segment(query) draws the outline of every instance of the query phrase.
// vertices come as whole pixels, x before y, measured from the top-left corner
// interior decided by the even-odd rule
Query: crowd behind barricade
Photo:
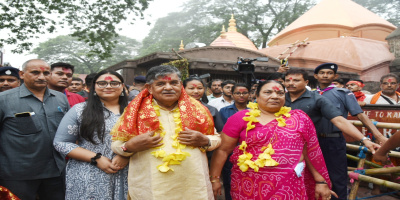
[[[208,83],[194,74],[181,82],[181,72],[174,67],[168,65],[152,67],[145,76],[136,76],[132,86],[128,85],[120,74],[107,70],[88,75],[84,80],[73,76],[75,66],[59,62],[51,65],[39,59],[25,61],[21,70],[11,67],[0,67],[0,197],[6,199],[39,200],[72,199],[216,199],[223,193],[225,199],[347,199],[348,181],[345,135],[355,139],[374,153],[376,161],[386,161],[387,152],[400,144],[400,133],[395,134],[390,140],[381,134],[361,108],[366,105],[375,104],[400,105],[399,77],[394,74],[383,75],[380,80],[380,90],[375,95],[363,90],[364,84],[362,80],[351,80],[346,83],[337,76],[338,66],[334,63],[325,63],[315,67],[314,77],[318,82],[317,88],[311,90],[307,71],[281,66],[276,72],[250,86],[230,80],[213,79]],[[374,141],[364,135],[347,120],[348,113],[358,118],[374,137]]]

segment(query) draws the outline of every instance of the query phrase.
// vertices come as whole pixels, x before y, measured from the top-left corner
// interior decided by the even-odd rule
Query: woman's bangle
[[[319,184],[329,184],[325,181],[317,181],[314,183]]]
[[[213,178],[219,179],[221,177],[219,176],[211,176],[210,174],[210,179]]]
[[[219,181],[218,179],[214,179],[216,180],[211,180],[211,184],[212,183]]]
[[[101,153],[97,153],[94,157],[91,158],[91,160],[90,164],[93,165],[97,166],[97,161],[96,160],[100,158],[102,155]]]

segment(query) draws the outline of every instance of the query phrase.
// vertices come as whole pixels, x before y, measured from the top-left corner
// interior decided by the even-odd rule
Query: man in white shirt
[[[236,84],[235,81],[231,80],[227,80],[223,82],[222,82],[221,86],[222,86],[223,95],[220,97],[210,101],[208,104],[213,107],[217,108],[218,111],[222,108],[233,104],[234,102],[232,98],[232,90],[231,92],[232,87]]]
[[[212,94],[208,96],[207,95],[208,101],[209,101],[213,100],[222,96],[222,89],[221,85],[223,81],[220,79],[213,79],[211,82],[211,84],[210,88],[212,92]]]

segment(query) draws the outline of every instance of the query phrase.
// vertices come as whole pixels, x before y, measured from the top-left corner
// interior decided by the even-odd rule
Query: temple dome
[[[335,38],[312,41],[307,46],[299,47],[289,58],[289,65],[304,68],[314,68],[320,64],[330,62],[338,64],[339,68],[338,70],[342,72],[351,72],[360,74],[363,81],[379,81],[379,77],[390,72],[386,67],[394,58],[394,55],[390,53],[387,43],[380,41],[362,38],[350,37],[344,37],[342,38]],[[292,45],[287,44],[285,45],[274,46],[260,50],[258,51],[264,53],[268,56],[273,57],[278,57],[286,49]]]
[[[356,37],[365,38],[382,41],[385,41],[385,37],[397,28],[392,24],[358,4],[350,0],[322,0],[321,2],[312,8],[271,39],[268,43],[269,46],[293,43],[300,38],[302,39],[309,38],[308,41],[342,37]]]
[[[229,21],[229,27],[227,32],[226,33],[224,26],[221,32],[221,35],[210,44],[210,46],[231,46],[248,49],[249,50],[257,51],[258,50],[251,40],[242,34],[238,32],[237,32],[235,20],[232,15],[231,19]]]

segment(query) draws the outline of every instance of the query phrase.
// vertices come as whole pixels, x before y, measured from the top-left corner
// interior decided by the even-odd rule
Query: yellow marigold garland
[[[263,151],[254,162],[251,160],[253,156],[250,152],[246,152],[247,144],[245,139],[238,148],[243,151],[243,154],[239,156],[237,164],[242,172],[246,172],[250,167],[256,172],[258,172],[260,167],[271,166],[276,166],[280,164],[271,158],[271,154],[272,156],[275,152],[270,142],[267,147],[262,147],[261,151]],[[246,137],[247,139],[247,134],[249,130],[250,130],[256,127],[251,123],[255,122],[259,122],[256,117],[260,116],[261,112],[258,108],[258,104],[250,102],[247,107],[251,110],[245,114],[248,116],[243,117],[243,121],[248,121],[246,131]],[[278,126],[282,127],[286,126],[286,121],[282,116],[290,117],[289,113],[291,109],[290,107],[282,107],[279,112],[275,113],[275,116],[277,116]]]
[[[173,169],[168,166],[171,165],[177,165],[181,164],[181,162],[185,160],[187,156],[191,155],[187,152],[183,152],[182,149],[186,148],[186,145],[180,144],[178,138],[179,133],[182,131],[182,123],[181,121],[179,108],[177,107],[172,111],[174,120],[176,126],[175,130],[175,134],[171,137],[173,140],[172,147],[176,149],[176,152],[167,155],[165,151],[163,149],[164,145],[157,147],[159,150],[151,152],[152,155],[157,158],[162,158],[163,164],[157,166],[157,169],[161,172],[165,173],[169,171],[174,171]],[[164,128],[160,122],[160,124],[159,128],[156,132],[160,134],[163,138],[166,134]],[[158,116],[160,116],[160,109],[159,105],[158,105],[153,102],[153,106],[156,114]]]

